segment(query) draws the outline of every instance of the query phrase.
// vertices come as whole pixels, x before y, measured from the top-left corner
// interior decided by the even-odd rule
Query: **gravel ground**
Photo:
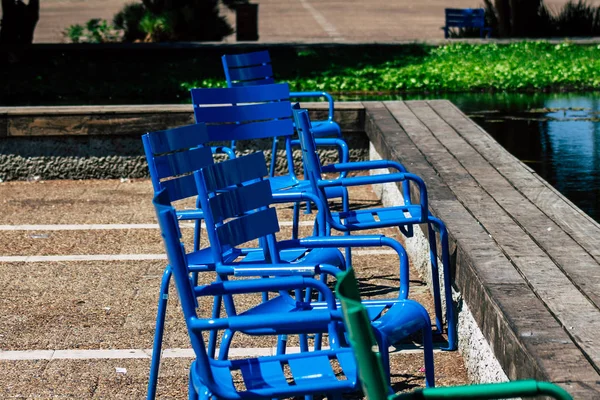
[[[157,298],[164,260],[67,261],[62,259],[57,261],[35,262],[0,262],[0,283],[3,293],[0,303],[0,349],[13,351],[52,350],[149,349],[152,341]],[[98,181],[0,182],[1,214],[0,256],[59,256],[78,255],[163,254],[159,232],[156,228],[58,230],[54,227],[29,228],[15,225],[51,224],[155,224],[151,201],[152,188],[148,180],[131,181],[105,180]],[[106,359],[72,359],[0,360],[0,398],[19,397],[45,398],[64,397],[87,398],[143,398],[149,366],[149,359]],[[354,261],[363,296],[367,298],[388,297],[397,290],[398,261],[396,256],[387,254],[356,255]],[[392,357],[392,379],[395,391],[408,390],[423,385],[422,355],[398,351]],[[185,398],[189,358],[164,359],[158,391],[161,398]],[[438,385],[467,383],[467,377],[460,354],[440,352],[435,355]],[[189,343],[176,297],[172,295],[167,316],[164,348],[189,348]],[[416,272],[411,273],[411,297],[423,304],[432,313],[432,298]],[[274,346],[276,341],[239,334],[234,339],[232,348],[261,348]],[[377,206],[377,201],[370,188],[351,188],[353,206],[359,208]],[[239,300],[240,310],[260,302],[259,296],[247,296]],[[278,205],[279,221],[291,221],[291,208]],[[283,226],[278,236],[285,239],[291,234],[290,226]],[[200,302],[200,313],[208,314],[210,302]],[[192,229],[183,229],[184,240],[191,240]],[[394,229],[386,229],[380,233],[398,237]],[[303,225],[301,235],[309,235],[312,228]],[[303,221],[310,221],[313,216],[301,214]],[[127,373],[117,372],[116,368],[126,368]],[[291,338],[290,345],[297,345],[297,339]],[[178,205],[184,207],[193,205],[189,202]]]

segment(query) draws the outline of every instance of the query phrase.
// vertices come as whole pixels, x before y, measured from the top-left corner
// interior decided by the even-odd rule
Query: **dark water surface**
[[[393,98],[400,100],[445,98],[451,101],[498,141],[504,147],[534,170],[591,217],[600,222],[600,106],[600,92],[582,93],[493,94],[460,94],[403,96]],[[392,98],[377,97],[377,100],[387,100]]]

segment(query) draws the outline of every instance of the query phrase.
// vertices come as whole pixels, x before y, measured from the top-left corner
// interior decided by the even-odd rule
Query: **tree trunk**
[[[497,13],[498,27],[499,32],[495,33],[500,37],[510,37],[511,33],[511,9],[510,5],[509,0],[494,0],[495,8]]]
[[[39,0],[30,0],[28,5],[21,0],[2,0],[2,5],[3,15],[0,28],[0,44],[9,45],[27,45],[32,43],[34,31],[39,18]]]

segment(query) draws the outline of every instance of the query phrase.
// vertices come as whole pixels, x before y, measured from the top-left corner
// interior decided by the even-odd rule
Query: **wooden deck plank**
[[[534,264],[535,268],[529,268],[526,264],[532,260],[524,257],[538,256],[536,261],[543,260],[545,268],[553,270],[553,274],[542,274],[541,282],[534,281],[541,289],[556,293],[556,282],[564,286],[568,294],[560,293],[563,299],[581,312],[581,307],[588,307],[593,313],[598,311],[579,293],[545,253],[483,189],[456,160],[457,155],[450,153],[403,102],[385,102],[387,107],[419,150],[427,161],[456,194],[458,201],[469,208],[468,213],[472,213],[479,221],[475,221],[471,216],[470,228],[477,227],[478,222],[486,228],[493,227],[492,236],[506,238],[506,248],[502,248],[504,260],[500,257],[496,272],[501,270],[509,276],[517,271],[505,256],[512,258],[526,274],[539,275],[539,264]],[[564,369],[576,368],[588,380],[598,379],[598,374],[541,301],[529,290],[528,304],[537,306],[537,326],[541,327],[544,334],[529,334],[527,339],[519,339],[539,366],[545,379],[560,381],[565,378]],[[464,234],[464,229],[455,230],[456,221],[452,214],[439,207],[437,201],[431,196],[432,209],[448,224],[451,236],[455,238],[460,249],[474,239]],[[494,301],[500,304],[508,318],[514,318],[520,314],[509,301],[515,296],[503,298],[492,296]],[[581,327],[577,333],[583,335],[588,351],[598,360],[599,355],[589,341],[595,341],[591,331]],[[483,253],[480,257],[470,254],[475,276],[481,274],[480,266],[485,264],[484,258],[491,255]],[[456,134],[447,144],[455,149],[458,154],[469,150],[461,148],[468,145]],[[515,332],[527,332],[527,320],[517,318],[510,321]],[[489,167],[489,163],[481,159],[475,159],[473,164],[469,163],[469,168],[478,168],[484,171]],[[566,315],[566,320],[578,323],[582,321],[555,304],[554,309]],[[507,287],[514,286],[529,287],[522,279],[520,283],[512,282]],[[539,355],[553,353],[562,356],[549,359]],[[499,248],[490,238],[491,243],[485,243],[487,248]],[[458,270],[457,281],[465,285],[465,280],[460,278],[462,272]],[[550,344],[560,343],[560,351],[554,350]],[[512,364],[510,358],[505,357],[504,362],[508,365]],[[437,128],[443,127],[443,121],[436,121]],[[505,225],[517,227],[510,230],[504,229]],[[485,325],[485,321],[479,316],[478,323]],[[515,377],[523,377],[518,371],[514,371]],[[486,241],[483,236],[476,238]],[[562,298],[551,302],[561,302]],[[368,116],[371,111],[367,108]]]
[[[579,291],[580,284],[585,282],[587,274],[589,286],[596,290],[593,280],[590,286],[589,274],[592,266],[597,265],[591,257],[575,260],[571,258],[568,264],[556,264],[548,253],[560,261],[567,254],[563,247],[582,258],[588,254],[571,239],[549,218],[528,201],[473,148],[468,144],[425,102],[408,102],[407,105],[448,151],[455,157],[455,161],[450,163],[456,169],[465,168],[472,176],[474,181],[480,188],[457,186],[452,188],[457,197],[461,199],[490,233],[531,285],[536,293],[557,317],[577,343],[596,364],[600,366],[600,340],[595,333],[600,327],[600,315],[597,304],[591,304],[586,295]],[[566,276],[563,270],[567,271],[576,284]],[[468,196],[472,195],[479,197],[475,201]],[[442,159],[434,161],[442,164]]]
[[[495,164],[485,164],[489,162],[479,151],[477,157],[473,154],[468,158],[469,170],[475,179],[525,230],[549,255],[574,283],[577,288],[593,301],[597,308],[600,304],[600,266],[594,257],[574,238],[570,234],[562,224],[542,211],[539,204],[531,201],[524,195],[503,175],[498,172]],[[466,118],[448,103],[438,102],[431,102],[431,107],[439,116],[426,115],[439,124],[440,118],[448,119],[448,124],[454,123],[454,126],[442,124],[439,128],[432,128],[433,132],[438,131],[443,136],[461,137],[456,121],[463,123]],[[545,206],[562,205],[563,210],[567,212],[571,209],[563,200],[562,196],[557,196],[554,192],[545,191]],[[504,158],[497,152],[492,151],[487,147],[486,153],[494,153],[494,163],[496,160],[507,165],[511,161],[515,164],[521,164],[513,157],[504,153]],[[592,235],[582,235],[588,241],[595,241],[600,235],[600,231],[594,236],[594,230],[585,228]],[[532,175],[529,171],[522,168],[509,176]],[[464,145],[459,147],[463,153],[477,151],[474,147]],[[583,225],[575,223],[571,230],[579,233]],[[472,168],[473,165],[484,165],[480,168]],[[467,158],[456,156],[461,160]],[[454,148],[450,150],[456,154]],[[581,222],[587,221],[584,217]],[[568,222],[562,217],[563,222]],[[431,110],[428,106],[424,108]]]
[[[600,262],[600,225],[578,208],[555,189],[550,186],[527,166],[520,162],[505,149],[497,146],[495,140],[481,128],[459,111],[454,105],[446,101],[429,101],[430,106],[469,143],[498,170],[507,180],[560,226],[583,247]]]

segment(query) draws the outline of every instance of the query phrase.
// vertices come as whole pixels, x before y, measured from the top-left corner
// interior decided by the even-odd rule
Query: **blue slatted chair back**
[[[222,56],[222,62],[227,82],[228,87],[250,86],[255,85],[262,85],[275,83],[273,78],[273,74],[270,55],[268,50],[236,55],[226,55]]]
[[[339,322],[334,316],[336,312],[335,298],[325,284],[316,280],[297,276],[293,277],[220,282],[202,286],[192,286],[189,276],[188,264],[174,208],[169,204],[169,195],[162,189],[155,197],[153,201],[166,249],[169,264],[172,270],[192,346],[196,358],[190,366],[189,398],[200,398],[200,394],[219,398],[238,399],[285,398],[318,393],[329,393],[338,398],[342,393],[355,391],[358,385],[356,365],[350,349],[339,347],[340,339],[338,334]],[[254,328],[272,331],[283,328],[299,333],[313,333],[316,327],[326,324],[330,339],[330,349],[326,350],[296,354],[217,361],[211,359],[203,338],[203,334],[226,330],[241,331]],[[259,317],[247,316],[231,316],[220,318],[204,318],[197,314],[196,299],[201,296],[232,295],[239,293],[255,293],[267,290],[276,290],[284,292],[310,286],[324,294],[328,310],[285,313],[278,313],[274,309],[272,315]],[[222,178],[212,179],[221,173],[210,167],[205,167],[199,178],[204,179],[207,188],[221,187]],[[240,378],[244,381],[245,390],[236,386],[233,376]],[[286,365],[292,374],[292,383],[286,379]],[[234,174],[246,180],[245,174],[239,170]],[[332,360],[341,367],[336,371],[332,368]],[[336,373],[343,374],[342,378],[337,378]]]
[[[223,262],[223,257],[236,246],[257,239],[262,239],[267,261],[280,262],[278,253],[276,249],[274,234],[279,231],[279,225],[275,209],[268,206],[272,203],[272,194],[269,182],[265,177],[268,173],[263,152],[258,152],[246,156],[211,165],[203,168],[195,173],[196,181],[200,203],[203,210],[209,210],[205,215],[206,228],[214,259]]]
[[[464,27],[483,28],[485,24],[485,10],[482,8],[478,8],[474,9],[470,8],[465,9],[447,8],[445,10],[446,26],[451,27]]]
[[[214,141],[229,140],[250,140],[280,136],[291,136],[294,132],[289,94],[289,88],[287,84],[273,84],[273,85],[225,88],[191,89],[191,93],[196,123],[206,123],[210,139]]]
[[[210,141],[230,141],[263,139],[279,137],[285,139],[286,154],[289,174],[294,177],[292,149],[290,141],[294,132],[291,108],[289,97],[289,86],[285,84],[268,85],[227,88],[191,89],[191,93],[196,123],[206,123]]]
[[[203,167],[214,164],[211,148],[203,145],[209,141],[209,136],[205,124],[195,124],[166,130],[148,133],[142,136],[143,145],[149,169],[154,191],[157,192],[166,188],[171,201],[174,201],[197,195],[196,187],[193,175],[191,173]]]

